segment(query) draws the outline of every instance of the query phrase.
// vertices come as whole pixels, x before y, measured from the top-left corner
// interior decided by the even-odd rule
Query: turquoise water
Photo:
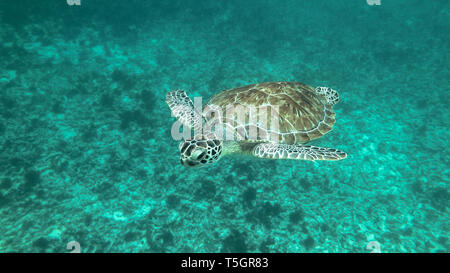
[[[78,241],[82,252],[371,252],[365,248],[375,244],[381,252],[449,252],[449,98],[450,1],[381,0],[381,5],[368,5],[365,0],[337,1],[307,0],[283,1],[255,0],[202,1],[198,0],[144,1],[107,1],[81,0],[81,5],[68,5],[65,0],[37,1],[2,0],[0,6],[0,252],[70,252],[65,248],[70,241]],[[222,90],[264,81],[299,81],[314,86],[330,86],[340,93],[340,102],[335,107],[336,123],[331,132],[310,144],[338,148],[348,153],[348,159],[334,162],[288,161],[230,157],[204,168],[184,168],[179,161],[178,142],[172,139],[170,131],[174,120],[164,99],[169,90],[184,89],[191,97],[200,96],[206,99]]]

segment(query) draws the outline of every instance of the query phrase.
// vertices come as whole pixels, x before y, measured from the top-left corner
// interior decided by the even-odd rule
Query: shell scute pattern
[[[263,128],[258,124],[239,124],[237,120],[226,120],[224,116],[223,122],[235,128],[244,128],[246,137],[250,128],[256,126],[262,133],[258,134],[259,140],[268,140],[270,134],[277,134],[280,143],[291,144],[296,144],[305,143],[322,136],[331,130],[335,122],[335,114],[329,101],[333,100],[337,101],[337,97],[333,97],[333,93],[325,89],[316,90],[316,89],[302,83],[296,82],[270,82],[250,85],[224,91],[213,97],[207,104],[222,107],[240,105],[251,107],[278,106],[279,126],[278,130],[272,130],[270,122],[268,128]]]

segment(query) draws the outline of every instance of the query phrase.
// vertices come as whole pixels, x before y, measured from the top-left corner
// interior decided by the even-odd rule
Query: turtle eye
[[[198,155],[196,159],[199,160],[205,156],[206,152],[204,151],[202,152]]]
[[[191,156],[191,158],[195,159],[196,160],[200,160],[204,155],[205,157],[206,151],[205,149],[198,148],[194,150]]]

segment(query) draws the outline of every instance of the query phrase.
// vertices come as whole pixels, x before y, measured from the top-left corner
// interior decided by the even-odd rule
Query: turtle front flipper
[[[346,153],[335,149],[318,147],[313,146],[299,145],[280,144],[272,143],[261,143],[256,146],[253,150],[253,155],[260,158],[283,159],[288,159],[307,160],[311,161],[320,160],[339,160],[344,159],[348,156]]]
[[[177,90],[167,93],[166,97],[166,101],[172,112],[175,117],[182,123],[190,128],[196,129],[197,128],[201,128],[202,122],[202,115],[195,109],[192,101],[183,90]]]

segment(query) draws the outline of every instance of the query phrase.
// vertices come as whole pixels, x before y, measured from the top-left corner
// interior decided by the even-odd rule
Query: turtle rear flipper
[[[167,93],[166,97],[166,101],[172,112],[175,117],[182,123],[190,128],[196,129],[201,128],[202,122],[202,118],[201,114],[196,111],[193,103],[191,99],[187,95],[184,91],[181,90],[171,91],[171,92]]]
[[[324,96],[326,100],[329,105],[334,105],[338,103],[339,99],[339,97],[338,93],[334,90],[328,87],[316,87],[315,92],[320,95]]]
[[[293,159],[314,161],[317,160],[339,160],[344,159],[348,156],[346,153],[335,149],[318,147],[314,146],[298,145],[281,144],[271,143],[264,143],[256,145],[253,151],[253,155],[260,158],[283,159]]]

